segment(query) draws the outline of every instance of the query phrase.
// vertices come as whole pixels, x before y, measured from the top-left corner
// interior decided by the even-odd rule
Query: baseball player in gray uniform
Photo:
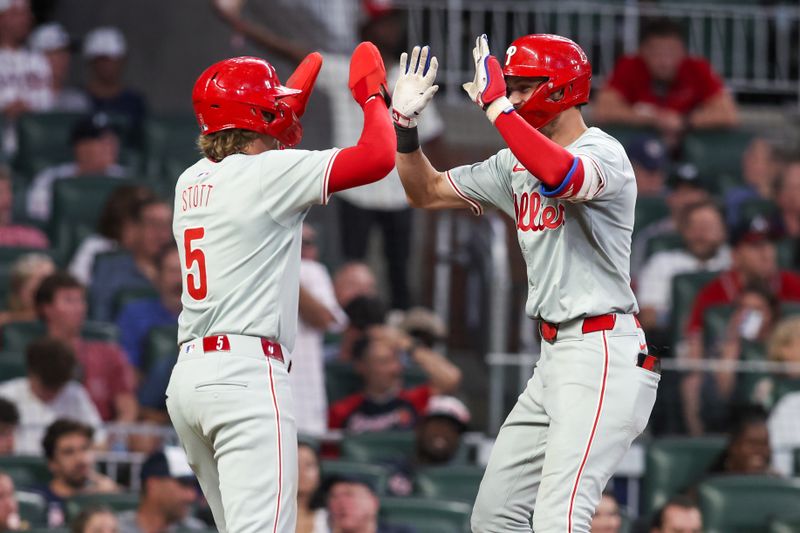
[[[486,35],[478,37],[473,54],[476,71],[474,80],[463,85],[471,99],[484,110],[509,147],[483,162],[442,172],[434,169],[418,146],[414,123],[438,87],[433,84],[437,62],[424,47],[401,57],[401,75],[393,94],[393,114],[398,141],[397,168],[411,205],[428,209],[469,208],[477,215],[494,206],[516,221],[518,241],[527,265],[529,287],[526,314],[538,321],[542,340],[541,356],[533,375],[498,434],[473,511],[472,528],[475,533],[544,532],[587,532],[603,489],[632,442],[645,429],[654,403],[660,376],[656,358],[648,354],[643,333],[634,315],[639,309],[630,287],[629,258],[636,194],[635,176],[621,144],[601,130],[586,127],[578,107],[588,101],[592,68],[579,45],[556,35],[527,35],[509,46],[503,66],[490,54]]]
[[[291,363],[286,360],[294,342],[298,312],[301,225],[311,204],[326,204],[331,193],[373,182],[385,176],[393,168],[396,143],[387,107],[385,69],[376,48],[369,43],[361,43],[351,57],[349,86],[364,115],[364,127],[357,145],[340,150],[310,151],[289,149],[301,140],[300,120],[323,59],[316,52],[304,60],[284,87],[269,62],[246,56],[213,64],[197,79],[192,99],[202,134],[198,143],[205,157],[185,171],[177,181],[173,228],[183,269],[183,310],[179,319],[179,356],[167,390],[167,409],[210,506],[219,531],[240,533],[293,532],[296,523],[297,437],[288,374]]]

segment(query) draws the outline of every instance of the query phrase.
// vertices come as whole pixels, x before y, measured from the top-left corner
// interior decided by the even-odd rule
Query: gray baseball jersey
[[[183,273],[182,313],[179,318],[178,343],[214,334],[236,334],[270,338],[292,350],[297,326],[301,235],[302,222],[311,204],[326,204],[328,198],[327,185],[331,167],[338,149],[321,151],[275,150],[252,156],[242,154],[230,155],[217,164],[205,158],[187,169],[179,178],[176,187],[173,228],[180,255]]]
[[[629,262],[636,196],[636,183],[631,165],[623,148],[619,142],[598,128],[590,128],[565,149],[582,159],[586,177],[579,187],[568,184],[554,197],[545,196],[541,189],[542,183],[524,168],[509,149],[504,149],[482,163],[452,169],[446,175],[451,185],[479,216],[485,207],[495,206],[516,221],[518,241],[527,266],[528,282],[527,316],[558,323],[577,318],[601,315],[608,313],[638,313],[638,307],[630,285]]]

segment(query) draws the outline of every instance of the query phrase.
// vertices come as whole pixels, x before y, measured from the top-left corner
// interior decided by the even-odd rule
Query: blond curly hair
[[[229,129],[205,135],[200,135],[197,141],[197,145],[203,156],[213,161],[220,161],[230,155],[243,152],[249,144],[258,139],[261,135],[257,132],[241,129]]]

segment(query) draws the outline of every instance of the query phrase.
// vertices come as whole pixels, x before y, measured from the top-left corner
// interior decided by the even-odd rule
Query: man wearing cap
[[[402,525],[389,525],[380,523],[378,517],[380,506],[380,501],[376,493],[375,488],[368,480],[358,476],[346,476],[342,475],[330,478],[324,483],[326,496],[330,527],[331,533],[414,533],[416,529]]]
[[[702,357],[702,331],[705,312],[711,307],[733,303],[744,288],[752,284],[760,284],[770,288],[779,301],[800,301],[800,275],[794,272],[778,269],[775,239],[779,236],[773,224],[765,217],[759,216],[749,221],[745,221],[733,230],[730,239],[732,250],[732,268],[724,272],[703,287],[696,297],[686,328],[687,342],[687,354],[689,358],[698,359]],[[699,410],[699,391],[702,381],[702,375],[692,374],[685,377],[682,384],[682,392],[684,400],[684,416],[689,432],[696,435],[704,432]]]
[[[636,179],[638,198],[663,198],[666,177],[667,157],[666,148],[659,138],[650,135],[637,137],[626,146],[626,150],[632,165]]]
[[[182,530],[202,530],[207,528],[199,519],[190,516],[191,507],[196,502],[198,495],[197,482],[183,450],[179,447],[167,446],[163,450],[150,455],[143,464],[140,472],[141,486],[140,502],[137,510],[119,513],[119,533],[164,533]]]
[[[126,86],[124,80],[124,71],[127,52],[127,44],[124,36],[118,28],[109,26],[96,28],[87,34],[84,41],[83,53],[89,67],[89,76],[86,87],[94,111],[125,115],[129,118],[134,129],[139,128],[146,114],[145,100],[142,95]]]
[[[689,205],[701,202],[710,199],[710,194],[707,185],[699,175],[696,166],[689,164],[684,164],[673,170],[667,181],[668,192],[666,198],[666,203],[669,210],[669,216],[646,226],[634,236],[632,243],[631,260],[631,271],[634,277],[640,273],[646,259],[648,244],[651,239],[667,235],[677,235],[680,221],[684,209]]]
[[[73,128],[70,138],[74,156],[73,161],[46,168],[35,177],[28,192],[27,205],[28,214],[31,218],[43,221],[49,220],[51,213],[53,184],[56,180],[80,176],[101,176],[118,178],[125,177],[129,171],[118,164],[119,150],[119,140],[108,116],[102,113],[97,113],[85,117],[78,121]]]
[[[29,39],[29,46],[32,51],[43,54],[49,63],[52,75],[51,80],[51,86],[54,100],[52,110],[66,112],[89,112],[90,104],[85,92],[75,87],[67,86],[72,56],[72,45],[70,37],[62,25],[54,22],[38,26],[32,33]]]
[[[42,54],[25,50],[24,45],[30,31],[33,18],[30,8],[29,0],[0,0],[0,108],[7,119],[14,119],[26,111],[42,111],[50,109],[53,103],[53,94],[51,88],[51,72],[47,61]]]

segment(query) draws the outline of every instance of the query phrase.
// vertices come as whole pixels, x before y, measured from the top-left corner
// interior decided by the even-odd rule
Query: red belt
[[[203,348],[204,352],[215,352],[230,351],[230,340],[227,335],[214,335],[202,338]],[[281,346],[280,344],[265,338],[260,338],[262,348],[263,352],[266,357],[275,359],[283,363],[284,359]]]
[[[586,334],[594,332],[611,330],[614,328],[617,314],[606,314],[583,319],[582,329],[582,333]],[[556,342],[559,326],[560,325],[542,320],[539,324],[539,329],[542,339],[551,343]],[[634,317],[637,327],[641,328],[638,318]]]

